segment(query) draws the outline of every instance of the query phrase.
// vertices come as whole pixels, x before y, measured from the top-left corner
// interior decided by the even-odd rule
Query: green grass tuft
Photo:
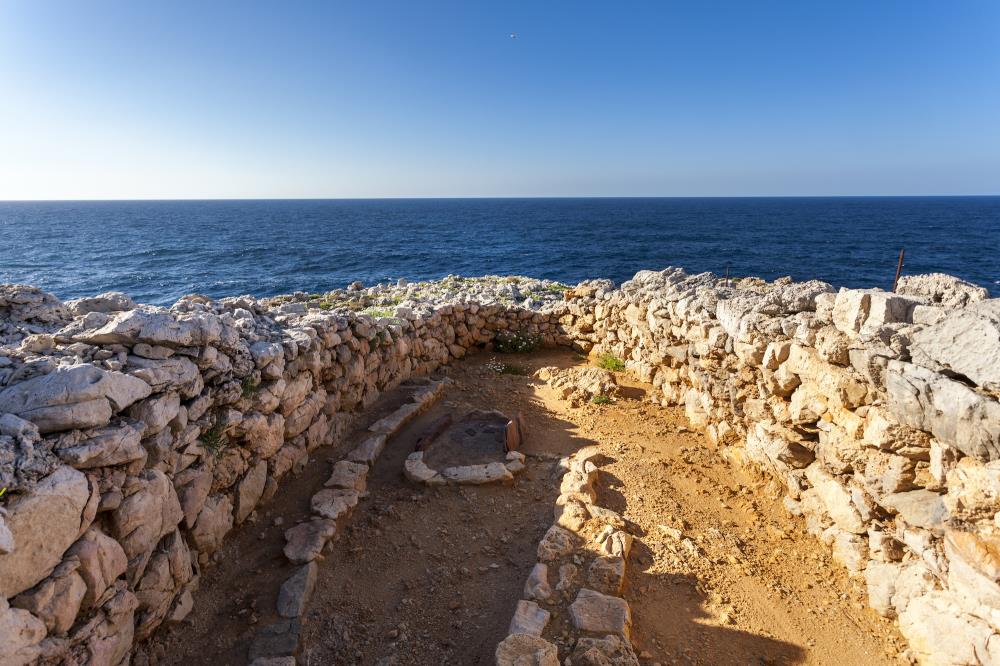
[[[597,362],[598,366],[604,369],[617,372],[624,371],[626,367],[625,362],[609,352],[599,357]]]
[[[611,397],[603,394],[597,394],[592,399],[592,403],[596,405],[604,405],[611,404],[613,401]]]
[[[208,451],[217,457],[225,446],[229,444],[228,436],[224,433],[224,428],[221,422],[217,421],[213,426],[199,436],[199,439]]]

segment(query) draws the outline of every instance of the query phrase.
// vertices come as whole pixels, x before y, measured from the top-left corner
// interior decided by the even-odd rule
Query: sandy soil
[[[903,642],[893,625],[865,608],[863,584],[849,577],[780,505],[778,492],[767,480],[730,467],[700,433],[689,430],[681,410],[660,408],[645,400],[646,387],[620,376],[624,394],[615,404],[571,407],[529,374],[542,365],[567,366],[586,362],[569,352],[553,351],[502,359],[523,368],[528,375],[499,375],[485,367],[489,355],[477,354],[447,372],[455,381],[439,404],[393,437],[369,478],[368,492],[323,560],[303,634],[302,664],[455,665],[492,664],[494,647],[502,639],[535,557],[536,545],[552,520],[552,505],[558,493],[558,457],[593,444],[607,457],[598,482],[601,503],[622,513],[636,535],[624,595],[633,608],[635,646],[643,664],[894,664]],[[359,440],[350,436],[341,447],[318,449],[310,466],[299,478],[284,484],[276,499],[228,541],[198,594],[194,613],[180,625],[160,631],[137,655],[136,664],[245,664],[248,644],[259,625],[271,621],[278,587],[293,569],[282,557],[283,531],[308,515],[308,500],[329,475],[326,459],[337,460]],[[528,423],[527,468],[512,487],[453,487],[429,490],[404,480],[402,463],[425,428],[444,413],[462,414],[471,409],[522,411]],[[389,393],[359,428],[392,411],[402,398]]]

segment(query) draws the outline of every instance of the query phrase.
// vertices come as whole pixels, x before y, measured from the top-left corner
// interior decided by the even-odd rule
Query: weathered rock
[[[78,469],[87,469],[124,464],[143,458],[147,455],[140,442],[144,431],[144,424],[137,422],[125,422],[120,425],[115,425],[91,431],[86,439],[69,447],[58,449],[58,455],[62,461]]]
[[[551,597],[552,593],[552,589],[548,580],[548,566],[544,563],[538,561],[534,566],[525,584],[524,594],[527,598],[545,601]]]
[[[359,494],[357,490],[339,489],[324,489],[313,495],[310,503],[312,512],[317,515],[332,520],[337,520],[350,513],[359,501]]]
[[[136,305],[129,295],[122,292],[110,291],[91,297],[86,297],[68,301],[64,305],[76,316],[81,316],[92,312],[111,313],[135,309]]]
[[[347,460],[358,463],[363,463],[369,467],[373,466],[378,457],[384,448],[386,443],[386,434],[376,434],[367,438],[359,445],[348,454]]]
[[[605,595],[593,590],[582,588],[569,608],[571,618],[575,627],[580,630],[606,634],[618,634],[628,639],[631,625],[631,616],[628,604],[621,598]]]
[[[639,666],[639,661],[628,641],[616,635],[609,635],[602,638],[582,637],[578,639],[571,657],[573,666]]]
[[[629,533],[616,529],[609,525],[604,528],[597,536],[596,541],[599,546],[602,553],[627,560],[629,555],[634,537]]]
[[[177,474],[174,480],[178,500],[184,515],[184,524],[189,529],[193,527],[210,493],[212,484],[212,474],[208,470],[197,468],[190,468]]]
[[[620,594],[624,582],[625,570],[625,559],[620,556],[599,556],[593,560],[587,571],[587,582],[590,588],[602,593],[616,596]]]
[[[812,464],[806,470],[806,475],[830,516],[841,529],[857,534],[865,534],[866,526],[853,502],[850,492],[831,475],[817,464]]]
[[[235,520],[236,524],[240,524],[249,516],[256,506],[263,493],[267,475],[267,462],[262,460],[255,464],[239,483],[237,487],[236,498]]]
[[[937,439],[969,455],[986,460],[1000,459],[1000,403],[977,393],[964,385],[926,368],[893,360],[888,363],[885,376],[887,403],[891,412],[902,424],[932,433]]]
[[[887,495],[878,500],[881,504],[899,515],[907,524],[926,529],[940,529],[947,516],[947,511],[941,495],[927,490],[920,489],[912,491]]]
[[[550,613],[531,601],[520,600],[517,604],[514,615],[509,626],[508,634],[525,634],[540,637],[551,616]]]
[[[10,608],[4,596],[0,593],[0,662],[6,666],[25,666],[36,663],[41,651],[39,645],[46,636],[46,626],[41,620],[25,610]]]
[[[573,552],[579,540],[573,533],[557,525],[551,525],[539,543],[537,550],[538,559],[543,562],[556,560]]]
[[[931,592],[909,602],[908,606],[899,615],[899,627],[922,664],[944,665],[949,664],[1000,664],[1000,647],[996,638],[996,633],[987,622],[965,613],[953,602],[948,594],[943,592]]]
[[[163,472],[153,469],[143,471],[138,477],[131,477],[123,489],[125,496],[117,510],[113,512],[111,522],[115,538],[120,542],[126,554],[130,559],[144,553],[151,551],[160,539],[174,529],[184,516],[173,485]]]
[[[212,495],[207,498],[190,533],[195,548],[201,553],[210,554],[215,552],[222,544],[224,537],[233,528],[233,505],[228,495]]]
[[[502,482],[513,482],[513,473],[500,461],[486,464],[449,467],[441,470],[440,474],[447,482],[462,485],[479,485]]]
[[[86,609],[95,604],[113,582],[126,571],[128,564],[126,554],[118,542],[105,534],[96,527],[91,527],[81,538],[70,547],[66,554],[67,558],[74,557],[79,561],[79,567],[76,571],[85,583],[86,591],[82,599],[82,608]]]
[[[28,611],[43,621],[50,634],[59,635],[65,634],[73,624],[87,590],[84,580],[75,572],[80,563],[74,559],[68,559],[58,566],[52,575],[33,588],[17,596],[12,600],[11,605]]]
[[[918,331],[912,337],[911,352],[914,363],[969,380],[976,385],[994,393],[1000,391],[1000,299],[993,299],[972,305],[945,318],[941,322]]]
[[[497,647],[495,654],[496,666],[560,666],[558,651],[555,645],[539,637],[525,634],[510,634]]]
[[[69,547],[91,523],[84,514],[91,497],[91,491],[86,477],[78,471],[64,466],[43,479],[31,494],[15,501],[7,509],[6,526],[10,531],[14,545],[13,552],[0,555],[0,598],[9,598],[37,584],[51,573]]]
[[[899,281],[896,292],[903,295],[925,298],[930,302],[948,308],[963,308],[972,304],[989,298],[989,294],[986,289],[952,276],[939,273],[902,276]]]
[[[304,613],[315,586],[317,571],[317,566],[315,562],[309,562],[298,569],[283,583],[279,591],[277,602],[277,610],[279,615],[286,618],[294,618],[301,617]]]
[[[283,551],[285,555],[293,564],[304,564],[312,561],[318,557],[326,543],[336,534],[336,522],[328,519],[313,519],[291,528],[285,532],[286,544]]]
[[[176,393],[166,393],[142,401],[133,406],[129,411],[131,418],[143,422],[146,426],[146,436],[155,435],[164,429],[178,414],[180,410],[180,396]]]
[[[345,460],[341,460],[334,464],[331,475],[323,486],[328,487],[355,490],[360,493],[365,492],[368,468],[365,464],[352,462]]]
[[[114,413],[149,395],[151,390],[145,382],[121,373],[105,371],[91,365],[59,366],[48,374],[18,383],[0,392],[0,413],[9,412],[34,423],[42,433],[107,425]]]

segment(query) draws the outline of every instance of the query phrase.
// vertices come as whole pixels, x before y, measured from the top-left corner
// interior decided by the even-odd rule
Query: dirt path
[[[892,664],[903,643],[892,625],[864,608],[863,585],[847,578],[796,520],[786,515],[765,482],[730,467],[700,433],[688,431],[682,411],[654,406],[644,400],[645,387],[631,382],[626,397],[611,405],[571,408],[531,376],[499,375],[484,366],[490,356],[476,355],[448,372],[455,381],[440,403],[393,438],[369,477],[368,492],[323,561],[303,633],[302,664],[455,665],[492,664],[495,645],[502,639],[535,557],[536,545],[552,521],[552,506],[558,491],[557,457],[594,444],[609,460],[600,477],[601,504],[617,510],[630,522],[636,535],[624,595],[633,608],[635,646],[643,664]],[[284,485],[273,503],[226,545],[198,595],[196,609],[182,625],[162,632],[137,655],[136,663],[242,664],[257,624],[271,620],[277,588],[293,568],[282,559],[283,530],[308,514],[308,500],[329,474],[323,458],[339,459],[357,440],[349,437],[339,452],[321,448],[305,474]],[[512,487],[421,488],[402,478],[402,463],[425,426],[447,411],[459,414],[474,408],[524,412],[529,428],[527,469]],[[566,366],[584,362],[568,352],[547,352],[526,357],[504,357],[529,373],[545,364]],[[399,403],[388,395],[361,428]]]

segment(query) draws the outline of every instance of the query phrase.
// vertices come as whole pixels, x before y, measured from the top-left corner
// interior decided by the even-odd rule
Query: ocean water
[[[891,286],[900,247],[906,247],[905,273],[948,272],[985,286],[1000,296],[1000,197],[869,197],[861,198],[719,198],[313,200],[45,202],[0,202],[0,282],[33,283],[65,299],[112,290],[125,291],[141,302],[168,304],[183,294],[196,292],[214,296],[326,291],[359,279],[367,284],[404,277],[412,281],[449,275],[522,274],[574,283],[584,278],[605,277],[621,283],[639,270],[681,266],[691,272],[712,271],[721,274],[824,279],[838,286]]]

